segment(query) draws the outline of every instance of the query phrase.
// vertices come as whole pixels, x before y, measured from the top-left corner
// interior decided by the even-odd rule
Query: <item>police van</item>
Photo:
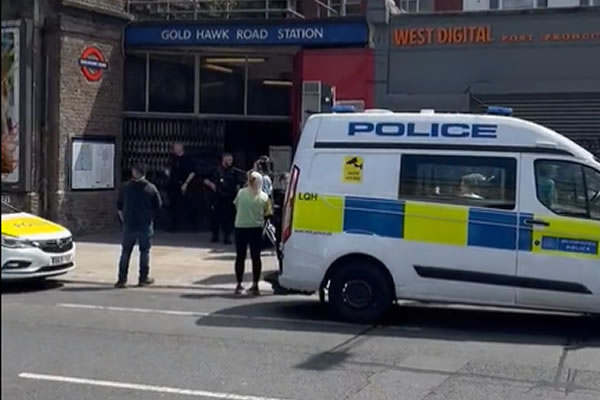
[[[510,116],[511,109],[491,107],[486,115],[436,113],[428,109],[418,113],[396,113],[380,110],[312,115],[305,125],[294,160],[284,207],[283,254],[279,283],[290,290],[327,295],[329,305],[338,316],[354,322],[371,322],[380,319],[396,299],[512,307],[600,314],[600,159],[560,134],[537,124]]]

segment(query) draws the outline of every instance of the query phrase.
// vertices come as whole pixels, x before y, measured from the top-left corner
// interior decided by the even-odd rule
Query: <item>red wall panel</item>
[[[300,76],[303,81],[312,80],[318,80],[328,85],[335,86],[336,90],[336,99],[341,100],[351,100],[364,99],[366,108],[372,108],[373,102],[374,60],[372,50],[368,49],[328,49],[326,50],[306,50],[302,51],[301,71]]]
[[[463,0],[436,0],[435,3],[434,7],[434,11],[440,12],[441,11],[462,11],[463,7]]]
[[[298,136],[301,102],[301,81],[320,81],[327,85],[335,87],[337,100],[364,100],[366,108],[372,108],[374,104],[374,61],[372,49],[361,48],[359,49],[334,49],[302,50],[295,57],[295,81],[292,106],[292,112],[293,120],[296,121],[294,128],[294,138]]]

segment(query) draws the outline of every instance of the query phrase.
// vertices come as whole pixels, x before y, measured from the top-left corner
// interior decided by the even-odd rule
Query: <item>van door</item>
[[[396,257],[414,270],[415,282],[398,289],[412,296],[470,303],[514,305],[516,293],[512,282],[516,276],[518,211],[516,190],[518,174],[517,170],[518,154],[467,154],[463,152],[439,154],[403,154],[401,158],[401,173],[399,191],[399,198],[404,201],[404,219],[403,240],[398,247]]]
[[[517,303],[524,306],[579,311],[600,311],[600,171],[570,160],[557,158],[543,158],[533,155],[522,155],[520,203],[520,223],[526,227],[520,241],[528,244],[519,250],[517,265],[518,286]]]

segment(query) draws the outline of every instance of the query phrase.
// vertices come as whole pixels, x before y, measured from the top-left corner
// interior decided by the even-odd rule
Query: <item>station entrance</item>
[[[133,165],[141,162],[148,166],[148,178],[157,185],[169,204],[167,193],[168,177],[165,172],[169,165],[173,143],[184,144],[187,155],[193,160],[196,176],[187,193],[190,212],[190,230],[205,230],[208,222],[208,190],[203,184],[203,179],[218,165],[222,152],[233,153],[235,167],[243,171],[249,170],[260,156],[267,155],[272,159],[272,172],[275,189],[284,190],[284,175],[289,170],[295,144],[294,133],[295,129],[294,106],[295,86],[294,55],[297,49],[274,52],[263,49],[259,52],[214,52],[209,49],[200,49],[195,53],[171,51],[167,53],[135,52],[128,54],[126,60],[125,98],[126,108],[123,133],[122,179],[126,180]],[[159,229],[167,225],[170,215],[166,214],[157,224]]]

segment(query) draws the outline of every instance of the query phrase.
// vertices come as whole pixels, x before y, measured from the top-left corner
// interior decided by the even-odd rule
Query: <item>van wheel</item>
[[[336,271],[331,278],[329,289],[329,305],[335,314],[345,320],[357,323],[376,323],[380,321],[391,307],[393,300],[392,282],[389,282],[389,278],[371,261],[354,261],[345,265]]]

